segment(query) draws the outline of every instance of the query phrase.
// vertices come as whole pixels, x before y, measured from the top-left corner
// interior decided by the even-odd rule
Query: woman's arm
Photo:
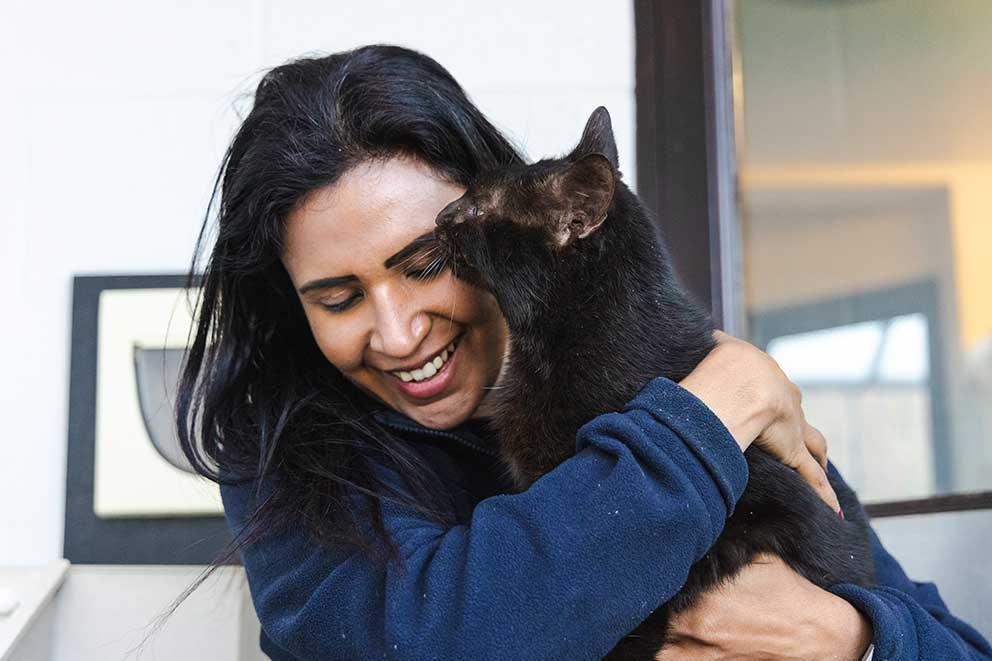
[[[675,661],[686,658],[707,660],[751,658],[774,659],[816,659],[820,661],[860,661],[872,641],[871,623],[845,600],[821,589],[793,570],[778,556],[764,555],[756,558],[732,579],[705,593],[693,607],[677,614],[671,621],[670,641],[658,657],[659,661]]]
[[[718,416],[734,437],[743,452],[752,442],[798,472],[828,505],[840,513],[840,504],[826,476],[827,456],[826,441],[818,430],[807,423],[801,405],[801,391],[788,378],[774,359],[749,343],[719,331],[714,334],[717,344],[707,356],[680,384],[701,400]]]
[[[376,568],[359,553],[335,553],[316,547],[300,528],[268,536],[242,554],[255,604],[265,632],[281,646],[302,657],[374,655],[460,657],[598,658],[683,585],[690,567],[714,542],[745,486],[747,468],[741,451],[757,438],[766,450],[798,469],[812,466],[813,483],[823,472],[810,452],[824,453],[822,437],[793,433],[805,425],[794,387],[770,358],[750,345],[724,336],[716,348],[681,387],[663,378],[655,379],[621,412],[600,416],[579,430],[576,455],[540,479],[524,494],[490,498],[476,504],[469,524],[446,529],[388,503],[384,508],[385,524],[407,565],[404,570]],[[247,511],[248,487],[222,487],[229,523],[237,531]],[[829,486],[820,492],[828,502],[837,500]],[[390,475],[392,483],[401,488],[398,476]]]
[[[909,579],[897,561],[888,553],[873,530],[871,534],[877,586],[867,589],[852,585],[842,585],[831,588],[831,592],[843,598],[868,617],[874,630],[875,660],[888,659],[992,659],[992,646],[973,628],[950,613],[934,584],[916,582]],[[832,464],[829,468],[831,478],[842,479]]]
[[[656,378],[621,412],[600,416],[579,430],[576,453],[521,494],[491,497],[476,504],[469,523],[445,529],[393,504],[384,505],[385,524],[397,545],[406,567],[378,568],[357,552],[334,553],[316,546],[299,526],[267,536],[242,553],[257,613],[268,637],[297,658],[311,658],[598,658],[681,587],[692,564],[712,545],[745,485],[747,470],[741,451],[723,424],[696,398],[673,382]],[[249,487],[224,487],[222,493],[229,522],[236,531],[247,514]]]
[[[666,647],[659,659],[701,658],[705,659],[738,658],[752,654],[768,658],[812,658],[844,661],[861,659],[868,642],[874,643],[873,660],[992,659],[992,648],[973,628],[950,614],[933,584],[912,582],[871,531],[877,584],[869,589],[845,584],[823,591],[773,556],[760,558],[743,570],[735,579],[704,595],[698,604],[673,619],[674,644]],[[841,480],[834,467],[828,467],[832,478]]]

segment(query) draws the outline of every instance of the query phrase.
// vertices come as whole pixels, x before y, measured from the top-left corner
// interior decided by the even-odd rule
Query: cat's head
[[[464,195],[444,208],[438,215],[436,234],[448,257],[455,274],[494,293],[510,324],[524,321],[542,306],[554,305],[554,278],[569,260],[577,259],[588,240],[607,220],[619,178],[616,147],[608,112],[600,106],[590,116],[580,141],[573,151],[562,158],[543,160],[531,165],[513,166],[480,175],[468,188]]]

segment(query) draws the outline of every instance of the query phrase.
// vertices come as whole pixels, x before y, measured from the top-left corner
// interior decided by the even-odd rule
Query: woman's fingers
[[[805,422],[805,443],[806,447],[823,469],[826,470],[828,464],[827,449],[827,443],[825,438],[819,430]]]
[[[770,356],[748,343],[718,331],[713,334],[717,346],[680,384],[695,395],[717,415],[744,451],[754,442],[775,458],[796,470],[834,511],[839,511],[839,502],[826,477],[827,457],[827,444],[822,434],[806,422],[802,409],[802,393]]]
[[[820,497],[825,502],[831,507],[834,512],[840,512],[841,508],[837,496],[829,482],[825,471],[812,454],[802,451],[798,464],[794,467]]]

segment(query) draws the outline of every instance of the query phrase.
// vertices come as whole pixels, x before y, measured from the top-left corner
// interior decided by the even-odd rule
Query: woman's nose
[[[428,316],[415,301],[403,296],[396,296],[382,292],[375,304],[375,319],[370,338],[370,347],[373,351],[395,357],[403,357],[413,354],[430,331],[430,321]]]

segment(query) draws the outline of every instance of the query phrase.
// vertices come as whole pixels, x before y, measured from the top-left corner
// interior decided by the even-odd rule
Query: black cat
[[[521,490],[573,453],[577,429],[596,415],[621,409],[651,378],[660,375],[679,382],[713,349],[711,319],[690,301],[674,275],[658,231],[641,202],[619,178],[615,143],[608,113],[602,106],[592,113],[578,146],[567,156],[482,174],[460,199],[447,206],[438,216],[436,234],[456,275],[492,292],[508,322],[511,343],[494,417],[504,458]],[[734,575],[760,552],[772,552],[821,588],[839,583],[869,584],[873,574],[867,522],[853,494],[840,484],[833,484],[847,517],[841,520],[794,471],[752,445],[745,453],[750,472],[748,486],[715,546],[693,567],[682,590],[615,647],[608,659],[652,659],[664,644],[670,615],[688,607],[706,590]]]

